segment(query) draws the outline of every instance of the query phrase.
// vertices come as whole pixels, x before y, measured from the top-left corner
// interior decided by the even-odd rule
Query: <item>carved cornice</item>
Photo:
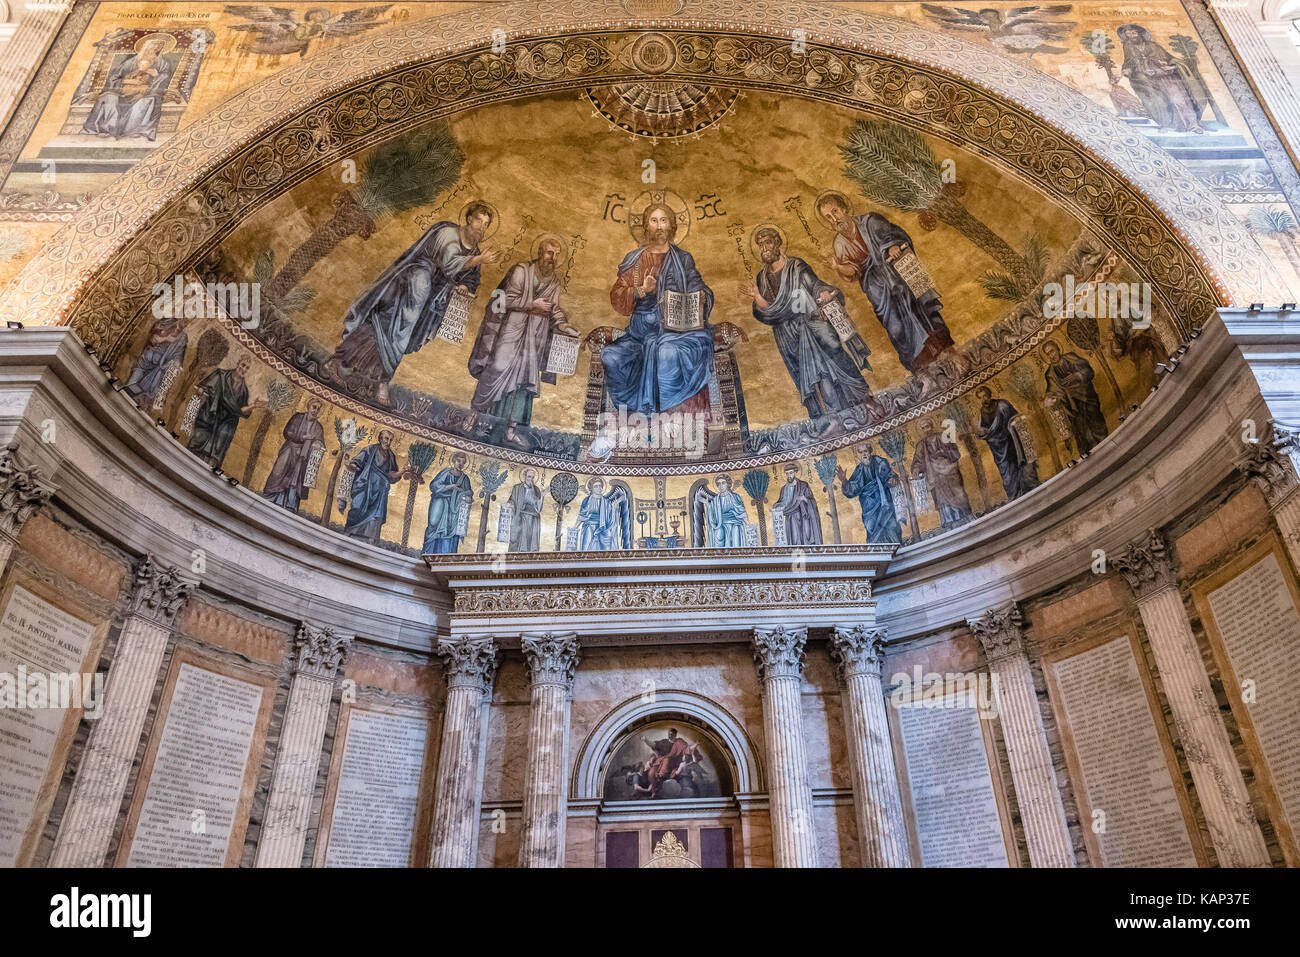
[[[982,646],[988,661],[992,663],[1019,655],[1024,655],[1024,644],[1021,613],[1016,602],[1012,601],[1000,607],[990,609],[978,618],[968,619],[968,625]]]
[[[1124,552],[1114,558],[1112,564],[1127,582],[1139,601],[1149,597],[1168,587],[1173,587],[1176,583],[1171,561],[1163,537],[1153,529],[1141,538],[1131,543]]]
[[[755,628],[753,638],[753,651],[760,682],[779,677],[801,677],[803,667],[807,634],[807,627],[778,625],[770,628]]]
[[[856,624],[851,626],[834,626],[829,645],[829,652],[839,681],[843,686],[852,675],[861,674],[879,677],[881,671],[887,634],[885,629]]]
[[[1300,433],[1282,426],[1275,422],[1269,422],[1270,437],[1246,444],[1244,453],[1238,458],[1237,467],[1250,478],[1265,496],[1271,507],[1281,504],[1300,484],[1296,463],[1300,455]]]
[[[579,641],[576,633],[571,632],[558,634],[548,632],[534,635],[521,635],[521,650],[525,657],[533,686],[552,684],[562,686],[568,694],[572,692],[576,669],[579,659]]]
[[[39,468],[35,466],[24,467],[19,462],[14,448],[0,450],[0,535],[16,538],[24,523],[49,499],[55,488],[43,478]]]
[[[438,653],[444,663],[444,673],[448,688],[472,688],[485,695],[490,693],[499,655],[499,650],[495,639],[489,636],[439,640]]]
[[[350,649],[352,638],[338,635],[328,628],[316,628],[305,622],[300,622],[294,641],[294,673],[333,680]]]
[[[870,601],[871,591],[869,581],[801,579],[773,582],[674,583],[579,586],[547,586],[540,584],[515,587],[456,589],[454,613],[459,616],[496,616],[501,614],[569,611],[618,614],[630,611],[662,611],[690,609],[763,608],[857,605]]]
[[[176,617],[192,591],[197,586],[197,582],[183,577],[178,570],[160,565],[151,557],[147,555],[137,563],[134,573],[134,585],[129,607],[129,614],[147,619],[160,626],[169,629],[174,625]]]

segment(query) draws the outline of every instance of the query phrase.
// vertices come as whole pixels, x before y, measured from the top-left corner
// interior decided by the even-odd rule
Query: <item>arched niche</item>
[[[673,16],[639,15],[627,0],[556,0],[541,19],[532,3],[501,3],[396,26],[296,64],[238,94],[182,131],[102,192],[34,257],[0,298],[0,318],[39,324],[72,324],[85,341],[115,360],[146,313],[154,286],[195,265],[244,218],[296,183],[356,152],[431,120],[490,102],[646,79],[704,82],[836,102],[934,134],[1001,165],[1081,217],[1127,258],[1187,328],[1207,321],[1218,304],[1285,299],[1284,287],[1258,244],[1210,190],[1155,144],[1060,81],[987,48],[898,19],[838,4],[733,0],[685,0]],[[789,55],[796,30],[808,54]],[[492,49],[502,30],[508,39],[504,53]]]
[[[657,689],[652,693],[629,698],[610,711],[589,734],[579,750],[571,784],[571,796],[575,799],[602,799],[606,771],[617,748],[625,741],[628,734],[659,720],[677,720],[706,732],[730,763],[729,770],[735,795],[765,791],[763,771],[755,748],[739,722],[720,704],[702,695],[679,689]]]

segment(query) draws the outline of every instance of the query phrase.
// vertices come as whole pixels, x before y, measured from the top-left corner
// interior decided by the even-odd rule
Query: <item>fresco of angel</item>
[[[709,547],[744,547],[748,517],[743,500],[734,490],[731,475],[721,474],[716,477],[717,493],[701,486],[695,493],[692,504],[692,540],[697,543],[703,542]]]
[[[922,8],[931,21],[958,30],[984,34],[987,41],[1005,53],[1030,57],[1038,53],[1057,54],[1068,52],[1066,47],[1053,45],[1067,37],[1076,25],[1075,21],[1065,21],[1057,19],[1073,10],[1071,4],[1014,7],[1007,10],[1004,16],[1001,11],[991,8],[973,10],[927,3],[922,3]]]
[[[583,551],[602,551],[632,548],[630,507],[625,490],[615,485],[608,494],[604,492],[604,480],[595,476],[587,483],[588,493],[581,503],[578,517],[579,537],[579,548]]]
[[[301,58],[307,55],[313,40],[355,36],[386,23],[380,19],[392,4],[364,7],[346,11],[333,16],[324,8],[309,9],[299,21],[297,12],[287,8],[257,5],[225,5],[224,12],[253,22],[233,25],[230,29],[247,33],[241,48],[258,55],[275,56],[298,54]]]

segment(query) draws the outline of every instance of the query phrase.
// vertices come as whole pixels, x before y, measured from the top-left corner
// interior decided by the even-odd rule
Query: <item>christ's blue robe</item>
[[[625,334],[601,350],[607,389],[614,404],[638,412],[657,412],[669,410],[694,396],[707,386],[713,365],[713,338],[707,320],[713,304],[713,293],[705,284],[690,254],[675,245],[670,245],[658,271],[656,292],[636,300]],[[686,292],[703,290],[705,328],[690,332],[668,332],[662,326],[664,292],[671,291]],[[632,269],[645,251],[644,247],[631,251],[618,267],[620,275]]]

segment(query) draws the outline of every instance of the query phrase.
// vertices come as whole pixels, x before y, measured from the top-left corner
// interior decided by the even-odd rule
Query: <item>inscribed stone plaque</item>
[[[264,691],[261,686],[184,663],[179,669],[126,866],[221,867],[225,863]]]
[[[897,712],[923,867],[1005,867],[1009,865],[977,708],[945,706],[957,700],[951,697],[912,702],[899,707]]]
[[[1102,867],[1196,867],[1197,860],[1129,638],[1122,636],[1055,663],[1053,671],[1079,766],[1090,819],[1083,822],[1092,831],[1100,851]]]
[[[407,867],[410,863],[428,728],[427,718],[353,708],[349,714],[326,857],[326,867]]]

